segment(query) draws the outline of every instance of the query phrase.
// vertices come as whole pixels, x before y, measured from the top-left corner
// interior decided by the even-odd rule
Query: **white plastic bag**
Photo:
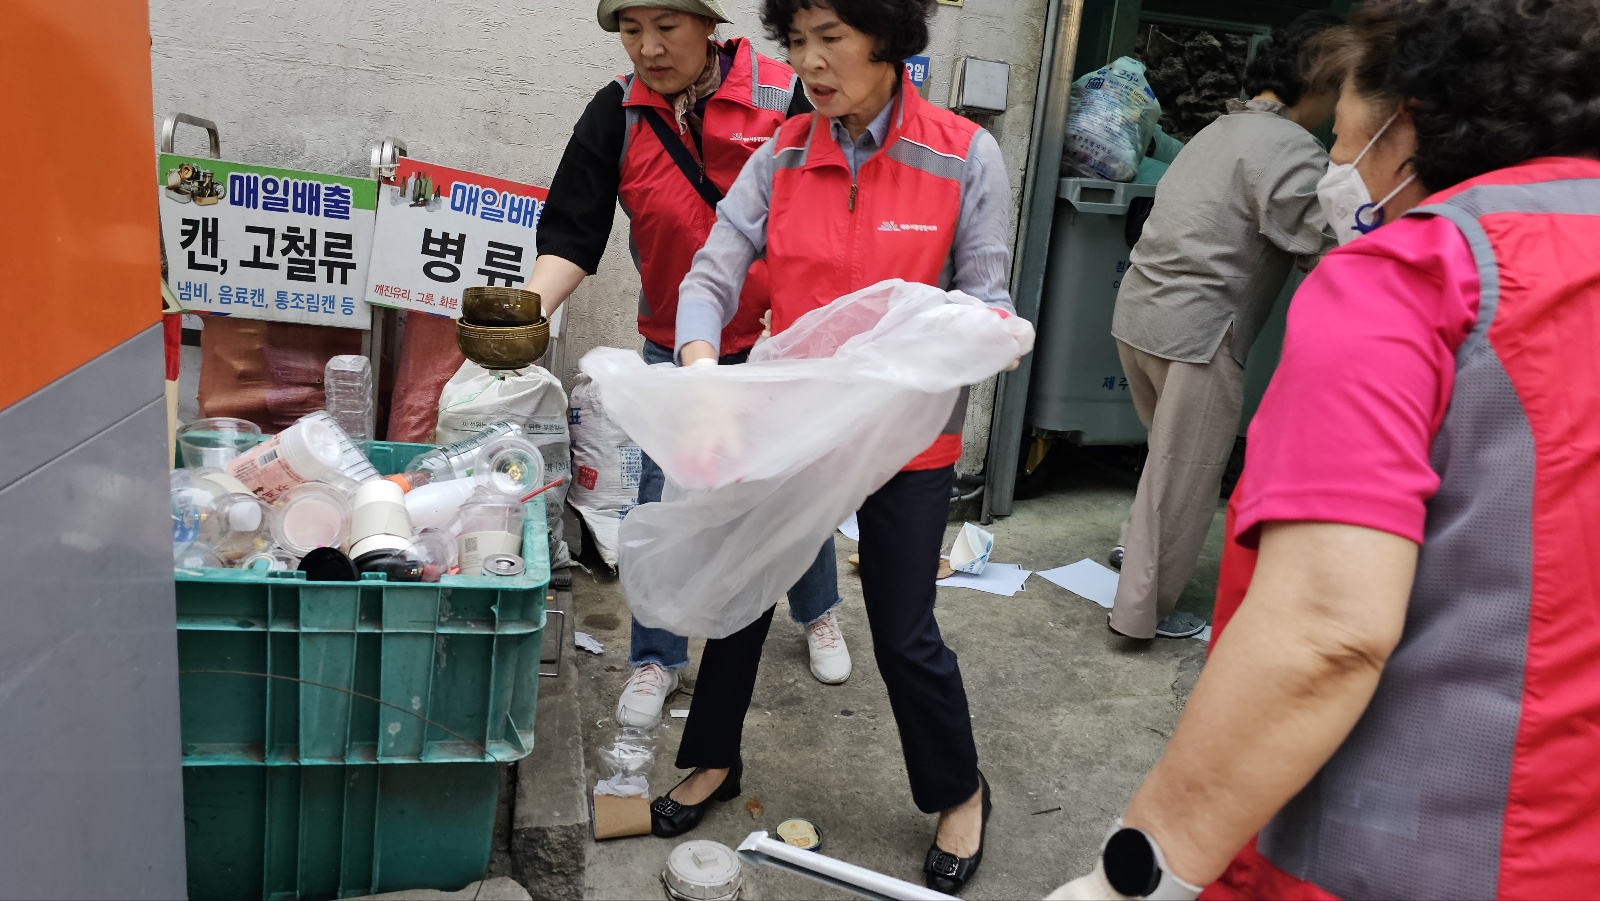
[[[1136,178],[1147,147],[1159,127],[1160,105],[1146,78],[1144,64],[1130,57],[1121,57],[1108,66],[1082,76],[1071,87],[1063,161],[1066,168],[1079,175],[1129,183]]]
[[[618,561],[618,530],[623,518],[636,505],[642,471],[641,449],[607,414],[599,392],[587,374],[579,373],[571,391],[569,415],[574,478],[568,490],[567,501],[581,516],[593,535],[597,549],[605,562],[615,569]]]
[[[474,436],[499,419],[521,424],[527,437],[542,451],[546,480],[561,478],[567,481],[544,494],[550,535],[550,558],[553,569],[570,565],[570,555],[563,539],[562,505],[572,473],[567,422],[567,399],[558,378],[536,365],[517,372],[492,372],[467,360],[441,391],[437,424],[432,440],[439,446]]]
[[[602,348],[585,355],[580,368],[592,378],[612,419],[664,468],[668,481],[663,502],[635,507],[621,525],[620,572],[635,616],[641,623],[691,637],[726,637],[758,618],[803,574],[830,533],[872,493],[933,442],[948,420],[960,389],[997,373],[1031,346],[1031,329],[1011,323],[970,296],[891,279],[812,312],[756,349],[746,365],[694,368],[648,367],[630,351]],[[709,430],[722,442],[707,456],[705,437]]]

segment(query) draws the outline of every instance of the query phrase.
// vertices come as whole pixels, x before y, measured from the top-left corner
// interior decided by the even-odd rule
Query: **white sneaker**
[[[852,661],[834,612],[830,611],[806,630],[811,670],[815,678],[822,683],[831,685],[845,682],[852,673]]]
[[[616,719],[619,725],[647,729],[660,724],[664,702],[678,688],[679,678],[676,671],[670,671],[655,663],[648,663],[636,668],[625,685],[616,709]]]

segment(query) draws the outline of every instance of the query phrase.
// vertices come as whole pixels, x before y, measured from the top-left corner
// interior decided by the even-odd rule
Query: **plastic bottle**
[[[404,501],[414,527],[418,529],[433,528],[445,529],[456,516],[461,506],[474,492],[478,487],[473,479],[457,479],[448,481],[433,482],[416,488],[405,494]]]
[[[371,364],[369,358],[359,355],[343,354],[334,356],[326,364],[324,381],[325,409],[338,423],[357,448],[364,448],[374,439],[375,405]]]
[[[338,438],[342,454],[339,471],[358,482],[365,482],[377,479],[380,475],[364,451],[347,435],[339,424],[327,411],[317,410],[301,418],[300,422],[311,421],[322,422],[332,429]]]
[[[513,422],[502,420],[490,424],[486,429],[470,437],[419,455],[406,468],[406,472],[428,471],[434,481],[441,481],[462,478],[472,475],[479,449],[500,436],[524,434],[522,426]]]
[[[251,491],[270,503],[295,486],[314,481],[339,467],[342,457],[338,433],[325,422],[304,418],[263,444],[242,454],[228,463],[228,473],[249,487]]]
[[[410,492],[414,490],[431,484],[433,480],[431,472],[424,470],[408,472],[383,477],[388,481],[395,483],[405,492]]]

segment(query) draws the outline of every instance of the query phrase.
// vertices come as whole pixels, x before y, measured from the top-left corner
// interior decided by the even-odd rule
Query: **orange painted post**
[[[0,409],[7,407],[156,323],[161,313],[156,193],[153,189],[154,152],[148,9],[143,0],[6,0],[2,22],[7,33],[0,59],[0,81],[6,102],[0,145],[5,147],[8,197],[0,221]]]

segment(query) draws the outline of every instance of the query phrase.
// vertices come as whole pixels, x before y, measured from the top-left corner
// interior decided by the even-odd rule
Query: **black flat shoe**
[[[980,771],[980,780],[982,792],[982,824],[980,834],[980,847],[977,853],[969,858],[963,858],[939,849],[936,839],[929,847],[923,869],[927,886],[936,891],[955,896],[975,874],[983,858],[983,844],[986,837],[987,824],[992,810],[990,786]]]
[[[683,804],[670,798],[671,792],[656,799],[651,806],[652,834],[658,837],[672,838],[693,830],[700,822],[713,803],[733,800],[741,794],[742,759],[735,762],[716,791],[703,802],[693,805]]]

